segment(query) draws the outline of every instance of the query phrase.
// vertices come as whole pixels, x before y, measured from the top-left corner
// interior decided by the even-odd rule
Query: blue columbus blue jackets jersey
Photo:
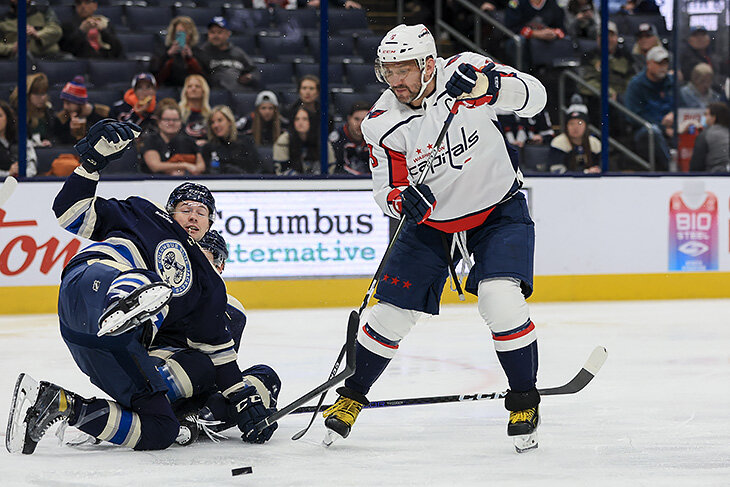
[[[233,339],[226,323],[227,294],[223,280],[209,262],[198,245],[187,233],[162,207],[141,197],[132,197],[122,200],[101,198],[95,195],[99,177],[98,173],[89,173],[79,166],[69,177],[54,201],[53,209],[61,226],[73,234],[96,241],[80,251],[67,265],[66,270],[79,263],[102,259],[123,270],[136,268],[154,271],[166,282],[172,286],[173,296],[169,304],[169,310],[161,330],[169,323],[173,325],[184,322],[187,346],[209,355],[216,368],[216,382],[225,396],[245,386],[242,381]]]

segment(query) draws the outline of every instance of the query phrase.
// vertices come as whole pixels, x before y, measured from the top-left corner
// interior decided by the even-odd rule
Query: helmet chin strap
[[[434,65],[434,70],[428,80],[425,80],[426,66],[424,62],[424,66],[421,72],[421,81],[422,85],[420,90],[416,97],[415,97],[413,101],[417,100],[422,96],[426,89],[428,85],[434,77],[436,72],[436,69]]]

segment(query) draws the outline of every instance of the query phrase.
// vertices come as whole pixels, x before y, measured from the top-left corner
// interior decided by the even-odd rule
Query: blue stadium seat
[[[344,87],[349,87],[344,78],[343,64],[332,62],[328,64],[328,77],[329,89],[340,89]],[[294,64],[296,78],[298,79],[307,74],[314,75],[321,79],[320,72],[320,65],[316,63],[305,64],[305,63]]]
[[[291,106],[298,98],[298,94],[296,91],[296,85],[294,85],[288,89],[283,89],[278,91],[279,96],[280,110],[281,112],[281,107],[285,108]]]
[[[273,22],[277,29],[283,32],[296,31],[305,34],[319,32],[319,22],[318,9],[308,8],[302,8],[293,10],[279,9],[274,9]]]
[[[66,4],[64,5],[57,5],[51,7],[53,11],[56,15],[60,24],[63,25],[64,23],[71,22],[73,18],[74,13],[74,9],[73,4]]]
[[[241,34],[239,35],[233,35],[229,38],[229,42],[238,47],[242,49],[250,56],[255,56],[257,52],[256,36],[252,34]]]
[[[95,60],[89,64],[89,74],[90,80],[94,87],[98,88],[102,87],[111,88],[121,88],[125,89],[129,87],[134,76],[138,73],[144,71],[144,69],[141,62],[134,60]]]
[[[224,7],[224,14],[230,29],[236,33],[251,33],[269,29],[271,28],[272,16],[268,9],[254,9],[235,7]]]
[[[60,155],[65,153],[70,154],[77,155],[72,145],[71,146],[56,145],[58,146],[46,147],[39,147],[35,148],[37,156],[37,175],[43,175],[50,170],[52,162]]]
[[[375,74],[373,65],[369,64],[345,64],[345,70],[348,82],[358,91],[366,90],[373,85],[377,85],[384,86],[377,79]]]
[[[147,56],[151,57],[158,46],[158,40],[154,33],[134,32],[125,33],[119,32],[117,36],[121,43],[128,59],[139,59]]]
[[[377,49],[381,41],[381,37],[377,36],[361,36],[356,39],[357,54],[363,58],[366,63],[373,62],[377,56]]]
[[[579,38],[574,42],[576,42],[578,51],[581,58],[585,58],[589,54],[598,48],[598,44],[596,40],[592,39]]]
[[[214,17],[223,15],[223,11],[221,7],[204,7],[199,6],[195,7],[175,7],[175,16],[187,16],[192,18],[194,23],[200,30],[201,26],[204,30],[200,33],[203,34],[207,30],[207,26],[210,20]]]
[[[527,172],[548,172],[550,164],[549,162],[550,146],[541,144],[537,145],[533,144],[527,144],[523,147],[522,156],[520,163],[520,167]]]
[[[310,54],[305,44],[299,39],[284,37],[261,36],[259,40],[260,54],[269,62],[313,62],[313,58]]]
[[[123,23],[124,13],[124,5],[99,5],[99,6],[94,14],[102,15],[110,19],[110,23],[118,33],[129,31],[125,23]]]
[[[131,31],[136,32],[144,31],[149,32],[153,32],[166,29],[173,16],[171,7],[167,6],[144,6],[126,6],[126,10],[127,25]]]
[[[580,65],[580,54],[573,44],[573,42],[570,38],[566,37],[562,39],[556,39],[552,41],[546,41],[534,38],[528,40],[531,54],[531,66],[536,67],[572,67]]]
[[[229,92],[223,89],[215,89],[211,89],[209,99],[209,103],[211,107],[218,105],[222,105],[231,106],[231,97]]]
[[[357,102],[365,102],[369,107],[376,101],[378,97],[370,93],[359,93],[333,93],[333,103],[335,110],[335,112],[344,118],[349,112],[353,104]]]
[[[241,117],[246,116],[254,110],[257,93],[247,92],[234,92],[232,95],[232,108],[237,117]]]
[[[176,87],[166,86],[162,86],[157,88],[156,93],[156,100],[161,100],[164,98],[172,98],[179,103],[180,96],[180,92]],[[130,86],[131,84],[131,78],[130,80]]]
[[[330,36],[328,40],[328,59],[332,62],[365,62],[362,58],[355,53],[354,44],[354,39],[350,36]],[[320,43],[319,34],[307,35],[307,42],[314,57],[314,59],[318,61],[320,57]]]
[[[259,78],[262,85],[267,89],[275,90],[280,89],[286,89],[294,84],[293,74],[294,76],[293,68],[291,63],[265,63],[267,64],[257,65],[259,73]]]
[[[345,34],[360,34],[367,35],[371,33],[366,14],[364,9],[328,9],[329,23],[328,21],[330,33]]]
[[[95,104],[97,103],[106,105],[111,107],[114,103],[122,98],[124,90],[120,89],[88,89],[88,96],[89,102]]]
[[[267,174],[273,173],[273,146],[258,146],[257,150],[260,160],[262,164],[262,173]]]
[[[88,64],[86,60],[67,60],[65,61],[36,61],[37,71],[47,74],[49,81],[49,85],[61,87],[78,75],[86,75]]]

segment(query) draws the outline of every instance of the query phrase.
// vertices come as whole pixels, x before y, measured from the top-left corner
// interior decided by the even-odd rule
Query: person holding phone
[[[172,19],[168,27],[164,47],[155,57],[151,63],[158,82],[162,85],[182,87],[187,76],[191,74],[198,74],[207,78],[209,74],[209,64],[206,54],[198,48],[199,34],[192,19],[187,16],[179,16]]]

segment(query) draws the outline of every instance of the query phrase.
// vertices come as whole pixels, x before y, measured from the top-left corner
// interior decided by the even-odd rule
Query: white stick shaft
[[[12,194],[17,186],[18,182],[14,177],[8,176],[0,188],[0,207],[2,207]]]

